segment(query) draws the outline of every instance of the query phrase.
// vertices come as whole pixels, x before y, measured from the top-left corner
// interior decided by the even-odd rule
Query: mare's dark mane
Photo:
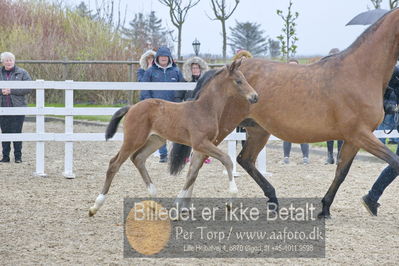
[[[339,56],[343,54],[346,54],[362,45],[369,37],[369,35],[373,34],[379,28],[386,16],[392,12],[392,10],[385,14],[377,21],[373,24],[368,27],[350,46],[341,52],[334,54],[325,56],[318,61],[323,61],[333,57]]]
[[[197,80],[196,86],[193,92],[193,96],[194,100],[197,100],[199,97],[203,87],[211,80],[223,71],[226,68],[223,68],[219,69],[213,69],[209,70],[202,75],[198,81]]]
[[[350,46],[344,51],[351,50],[358,48],[363,42],[369,38],[369,35],[373,34],[381,25],[386,16],[392,12],[394,10],[391,10],[385,14],[377,21],[373,24],[368,27]]]

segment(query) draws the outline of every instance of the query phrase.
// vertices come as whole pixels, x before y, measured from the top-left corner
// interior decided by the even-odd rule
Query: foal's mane
[[[205,72],[200,78],[196,84],[196,86],[193,93],[194,99],[195,100],[197,100],[199,98],[202,91],[202,88],[207,85],[210,81],[211,80],[221,73],[227,68],[225,67],[218,69],[212,69]]]

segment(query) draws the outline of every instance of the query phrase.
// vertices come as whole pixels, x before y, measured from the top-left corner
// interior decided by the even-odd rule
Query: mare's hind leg
[[[186,182],[182,190],[177,197],[175,203],[178,203],[181,208],[188,208],[190,204],[195,180],[196,180],[199,171],[202,166],[206,156],[199,152],[195,151],[194,150],[192,157],[188,173],[187,172]]]
[[[132,155],[130,158],[133,163],[137,168],[138,169],[143,180],[149,192],[152,197],[155,197],[157,192],[156,189],[155,185],[153,184],[151,179],[145,166],[145,163],[148,157],[159,148],[166,142],[165,139],[164,139],[157,135],[151,135],[148,139],[145,145]]]
[[[322,212],[317,216],[320,218],[330,218],[330,207],[340,186],[344,180],[347,175],[352,163],[355,156],[359,149],[358,147],[353,144],[349,142],[345,141],[343,144],[339,154],[338,162],[335,174],[335,177],[327,192],[322,200],[323,207],[322,208]]]
[[[276,195],[275,189],[267,180],[257,169],[255,164],[257,159],[258,155],[268,141],[270,134],[258,125],[255,125],[250,127],[246,127],[247,133],[247,139],[243,148],[237,158],[237,161],[255,181],[259,185],[263,191],[265,196],[269,199],[268,203],[273,203],[278,205],[278,201]]]
[[[359,148],[362,148],[379,158],[385,161],[391,165],[396,171],[399,171],[399,158],[396,154],[391,151],[375,137],[373,133],[368,130],[363,130],[356,134],[349,141],[345,141],[343,145],[341,150],[335,178],[327,193],[323,199],[323,211],[319,215],[319,217],[329,217],[330,213],[330,207],[334,199],[336,193],[340,185],[344,180],[348,172],[351,165],[353,159],[357,152]]]
[[[91,216],[95,215],[98,210],[103,204],[105,200],[105,196],[108,192],[113,179],[115,175],[119,170],[120,167],[134,151],[134,147],[133,149],[131,148],[127,145],[123,145],[121,149],[117,154],[117,155],[110,160],[109,166],[106,174],[106,178],[101,194],[100,193],[96,199],[94,206],[92,206],[89,210],[89,216]]]

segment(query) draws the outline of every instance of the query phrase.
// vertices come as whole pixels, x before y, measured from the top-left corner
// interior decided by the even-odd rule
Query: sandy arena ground
[[[367,155],[361,156],[367,158],[355,160],[347,178],[338,192],[331,210],[332,219],[326,221],[326,259],[268,259],[263,258],[251,259],[123,259],[123,197],[146,197],[148,195],[138,172],[129,161],[124,164],[115,178],[105,204],[95,217],[88,218],[88,210],[101,190],[109,160],[119,150],[120,142],[83,142],[75,144],[74,149],[76,179],[68,180],[63,177],[64,143],[46,143],[46,178],[31,176],[35,169],[35,143],[24,142],[23,150],[23,163],[18,165],[13,162],[0,165],[1,208],[0,221],[0,264],[12,265],[33,264],[83,264],[87,265],[100,264],[168,264],[238,264],[277,264],[281,265],[302,264],[324,264],[393,265],[399,262],[399,212],[396,207],[398,203],[399,187],[397,180],[388,188],[380,201],[381,206],[378,217],[371,217],[360,203],[360,199],[368,190],[381,170],[385,167],[384,163]],[[278,197],[323,197],[332,181],[335,165],[324,165],[325,154],[320,152],[311,152],[310,165],[302,165],[298,145],[293,144],[293,152],[290,165],[281,165],[282,151],[280,142],[273,142],[267,150],[268,161],[267,170],[273,174],[269,179],[276,189]],[[221,164],[213,160],[211,164],[203,166],[194,190],[194,195],[204,197],[219,197],[228,196],[228,181]],[[161,197],[175,197],[183,186],[184,175],[173,177],[166,174],[166,165],[158,163],[158,158],[151,156],[147,164],[150,173]],[[239,168],[241,176],[236,179],[240,197],[262,197],[263,193],[251,177]],[[75,132],[104,132],[104,127],[81,125],[75,125]],[[63,132],[63,123],[58,122],[46,123],[47,132]],[[34,132],[34,123],[25,122],[24,132]]]

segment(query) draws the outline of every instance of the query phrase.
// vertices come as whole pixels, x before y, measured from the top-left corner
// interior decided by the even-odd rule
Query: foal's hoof
[[[89,217],[91,217],[95,215],[97,211],[94,207],[91,207],[89,210]]]
[[[331,217],[330,213],[328,213],[320,212],[318,215],[318,219],[331,219]]]
[[[233,202],[228,202],[225,204],[227,211],[231,211],[233,208]]]

